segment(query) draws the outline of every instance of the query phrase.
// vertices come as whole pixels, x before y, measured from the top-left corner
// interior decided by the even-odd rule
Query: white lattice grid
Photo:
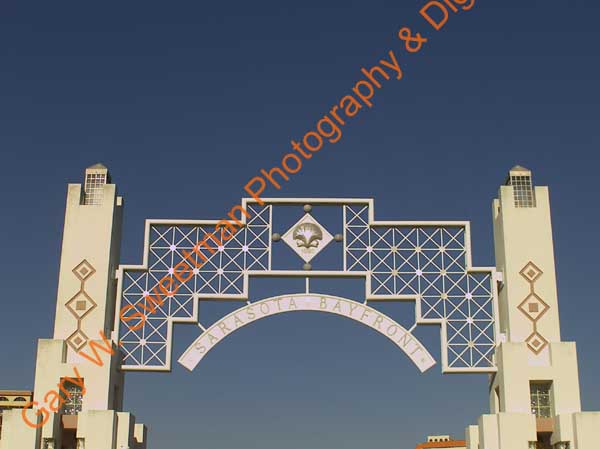
[[[171,296],[159,295],[165,302],[146,318],[144,325],[139,330],[132,330],[120,320],[120,344],[123,351],[123,369],[136,369],[153,368],[159,370],[169,370],[171,361],[171,337],[173,323],[198,321],[198,298],[247,298],[246,275],[248,271],[265,271],[270,269],[271,206],[262,207],[254,205],[246,207],[250,216],[245,226],[211,255],[207,250],[202,251],[209,258],[186,283],[181,284],[173,275],[174,266],[185,259],[184,252],[191,253],[195,245],[202,240],[207,233],[214,232],[216,222],[185,222],[151,221],[147,222],[145,260],[143,266],[131,267],[124,266],[119,280],[121,293],[119,310],[128,305],[135,305],[137,310],[143,311],[141,305],[148,293],[156,297],[152,290],[159,291],[158,282],[165,277],[173,279],[174,284],[181,287]],[[139,322],[135,320],[128,324],[133,327]],[[199,263],[200,257],[194,254],[195,261]],[[209,245],[214,246],[212,241],[208,240]]]
[[[488,370],[495,367],[493,356],[496,344],[497,324],[495,317],[497,303],[493,268],[471,268],[468,232],[468,223],[445,224],[373,225],[369,204],[345,206],[345,252],[344,269],[350,271],[364,271],[369,273],[367,280],[367,296],[371,299],[399,299],[416,300],[416,323],[439,323],[442,327],[442,349],[443,367],[446,372]]]

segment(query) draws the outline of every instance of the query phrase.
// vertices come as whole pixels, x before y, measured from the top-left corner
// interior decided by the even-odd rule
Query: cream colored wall
[[[106,353],[98,351],[103,362],[104,366],[99,366],[81,357],[78,363],[69,363],[66,359],[66,343],[62,340],[52,340],[40,339],[38,343],[38,353],[36,365],[34,400],[41,404],[46,402],[45,397],[49,391],[58,389],[58,384],[61,378],[68,377],[76,377],[74,369],[75,367],[83,378],[86,392],[83,397],[82,410],[103,410],[112,409],[114,405],[113,391],[116,384],[123,392],[124,375],[118,371],[117,357],[111,357]],[[103,341],[97,341],[98,345],[103,345]],[[113,343],[113,348],[116,353],[116,348]]]
[[[513,413],[500,413],[494,414],[482,415],[479,419],[477,430],[468,428],[466,432],[468,445],[467,449],[529,449],[529,442],[537,439],[536,434],[535,417],[530,414],[524,413],[519,414]],[[478,437],[477,446],[475,438]]]
[[[116,444],[117,430],[117,416],[116,412],[109,410],[89,410],[79,414],[78,419],[77,438],[84,438],[86,448],[93,449],[113,449],[117,448]]]
[[[40,449],[41,433],[40,428],[34,428],[26,425],[22,416],[23,411],[20,409],[6,410],[3,414],[3,428],[2,439],[0,439],[0,449]],[[25,412],[28,419],[31,423],[35,424],[39,423],[39,419],[33,410],[26,410]]]
[[[584,413],[577,413],[573,415],[574,440],[576,449],[595,449],[600,447],[600,412],[588,412]]]
[[[537,440],[535,417],[528,413],[521,414],[509,413],[500,413],[496,415],[498,422],[498,434],[499,442],[498,447],[501,449],[529,449],[529,442]]]
[[[498,436],[497,415],[481,415],[478,420],[479,434],[479,448],[490,449],[501,449],[499,446]]]
[[[573,414],[563,414],[555,417],[554,422],[554,431],[552,437],[552,442],[553,444],[557,442],[565,441],[574,442],[573,423]]]
[[[479,449],[479,427],[475,425],[471,425],[466,428],[465,437],[466,445],[466,449]]]
[[[506,268],[504,244],[504,236],[501,217],[501,207],[499,199],[494,199],[492,203],[493,229],[494,242],[496,265],[497,270],[505,277]],[[508,337],[509,333],[509,321],[508,317],[509,303],[506,297],[507,293],[504,282],[499,287],[498,292],[499,326],[500,332],[504,334]]]
[[[137,423],[135,416],[129,413],[119,412],[117,415],[117,433],[115,447],[116,449],[120,449],[122,447],[132,449],[146,449],[146,445],[147,429],[143,424]]]
[[[549,351],[549,362],[545,364],[531,364],[529,360],[530,352],[526,345],[521,343],[502,343],[496,353],[498,371],[491,390],[492,396],[496,386],[500,386],[500,411],[514,413],[530,413],[530,381],[553,381],[552,400],[555,415],[581,411],[576,348],[575,343],[564,343],[551,343]]]
[[[143,424],[135,424],[134,436],[136,441],[136,446],[130,449],[146,449],[147,445],[147,427]]]
[[[528,441],[536,441],[536,424],[534,415],[520,414],[500,413],[491,415],[482,415],[479,419],[477,426],[469,426],[466,430],[467,449],[528,449]],[[561,442],[570,442],[570,449],[598,449],[600,438],[600,412],[578,412],[580,413],[564,414],[554,418],[554,430],[551,441],[552,445]]]
[[[135,441],[134,437],[135,427],[135,418],[132,414],[123,412],[117,412],[117,419],[118,427],[117,425],[116,444],[116,448],[124,447],[128,447],[131,449],[135,448]]]

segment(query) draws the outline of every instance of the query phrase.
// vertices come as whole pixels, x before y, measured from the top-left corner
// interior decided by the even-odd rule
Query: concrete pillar
[[[136,443],[135,449],[146,449],[147,445],[147,434],[148,428],[143,424],[140,423],[135,425],[135,430],[134,435]]]
[[[135,416],[129,413],[121,412],[117,412],[117,424],[116,447],[118,449],[122,447],[131,449],[135,449],[135,440],[134,436],[135,420]]]
[[[117,449],[116,445],[117,427],[117,416],[116,412],[109,410],[93,410],[79,413],[78,417],[77,438],[84,438],[85,448],[94,449]]]
[[[498,425],[499,449],[529,449],[529,441],[537,441],[536,428],[536,424],[535,417],[530,414],[501,413],[497,415]]]
[[[17,409],[12,409],[3,411],[3,426],[2,437],[0,444],[0,449],[40,449],[42,416],[37,410],[29,409],[25,410]],[[31,424],[27,425],[25,419]]]
[[[499,444],[498,426],[497,415],[481,415],[478,422],[479,432],[479,448],[488,449],[500,449]]]
[[[575,449],[591,449],[599,447],[600,443],[600,412],[585,412],[583,413],[577,413],[573,414],[573,424]]]
[[[466,428],[465,437],[466,445],[466,449],[479,449],[479,427],[475,425],[471,425]]]

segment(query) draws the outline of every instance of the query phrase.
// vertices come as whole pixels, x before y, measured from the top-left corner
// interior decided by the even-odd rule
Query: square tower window
[[[552,382],[531,382],[530,385],[531,411],[537,418],[548,418],[552,417],[552,409],[551,394]]]

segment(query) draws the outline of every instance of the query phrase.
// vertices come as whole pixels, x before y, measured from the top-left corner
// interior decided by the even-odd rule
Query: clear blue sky
[[[49,338],[52,332],[66,183],[81,181],[84,168],[99,161],[108,165],[126,203],[122,258],[124,264],[141,262],[144,218],[220,218],[243,194],[242,186],[261,169],[277,165],[292,139],[298,139],[356,83],[362,66],[370,66],[394,48],[400,56],[405,79],[387,82],[375,97],[373,109],[363,111],[345,127],[341,142],[323,149],[278,193],[282,196],[374,197],[378,219],[471,220],[475,265],[493,265],[490,203],[509,168],[518,163],[533,169],[535,183],[551,187],[563,338],[578,341],[583,407],[600,411],[597,284],[599,132],[598,6],[592,1],[478,1],[472,11],[452,16],[444,30],[432,35],[421,54],[406,55],[395,36],[401,25],[427,29],[416,13],[424,1],[400,0],[274,2],[108,1],[97,3],[5,0],[0,6],[0,120],[2,235],[0,330],[0,388],[32,388],[37,338]],[[150,427],[151,449],[409,449],[431,432],[459,435],[487,409],[487,376],[442,376],[438,366],[423,375],[383,337],[341,317],[297,313],[261,321],[236,333],[210,353],[193,374],[176,365],[171,374],[127,374],[125,407]],[[198,333],[192,327],[176,327],[176,357]],[[282,289],[298,291],[296,284],[272,285],[257,281],[253,300]],[[438,330],[432,327],[421,332],[433,355],[439,360]],[[331,285],[331,291],[362,300],[360,285]],[[397,310],[400,321],[413,312],[409,307]],[[219,316],[216,307],[210,305],[209,316]]]

